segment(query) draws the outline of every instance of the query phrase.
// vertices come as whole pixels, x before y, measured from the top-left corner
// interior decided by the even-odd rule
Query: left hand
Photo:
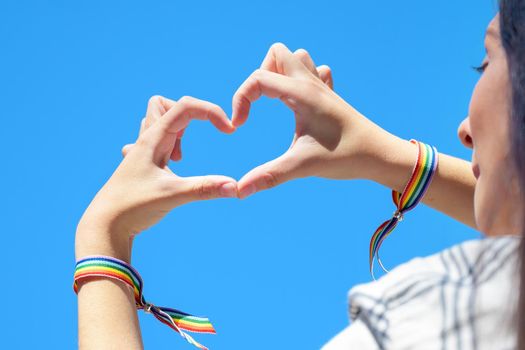
[[[247,121],[252,104],[262,96],[279,99],[295,113],[295,131],[290,147],[280,156],[251,170],[239,180],[238,185],[240,198],[245,198],[255,192],[271,188],[293,179],[313,176],[334,179],[370,178],[369,169],[373,169],[377,156],[384,153],[385,140],[389,140],[391,135],[366,118],[334,92],[330,69],[325,66],[317,67],[305,49],[292,53],[283,43],[276,43],[270,48],[259,69],[255,70],[242,84],[232,98],[232,122],[237,128]]]
[[[135,235],[155,224],[174,208],[192,201],[224,197],[237,197],[237,183],[233,178],[216,175],[188,177],[180,177],[173,173],[167,165],[171,158],[177,158],[176,144],[180,146],[180,135],[192,119],[208,119],[222,132],[230,133],[235,130],[223,110],[218,105],[186,96],[176,102],[157,96],[150,99],[146,117],[142,122],[140,134],[135,144],[123,150],[124,158],[111,177],[96,195],[79,222],[77,229],[77,255],[101,254],[103,249],[96,247],[99,242],[106,244],[126,244]],[[119,254],[123,259],[127,248],[122,247]]]

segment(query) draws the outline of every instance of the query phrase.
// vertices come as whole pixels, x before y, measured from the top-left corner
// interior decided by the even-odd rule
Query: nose
[[[466,117],[460,124],[458,130],[458,136],[462,144],[466,147],[472,149],[473,147],[473,142],[472,140],[470,126],[469,117]]]

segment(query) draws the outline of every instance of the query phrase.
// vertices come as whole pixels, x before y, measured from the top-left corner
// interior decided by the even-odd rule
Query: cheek
[[[515,189],[512,184],[516,178],[511,172],[512,162],[510,155],[509,124],[508,82],[507,71],[497,62],[490,67],[480,79],[474,90],[469,108],[469,114],[470,126],[476,160],[480,169],[480,176],[477,182],[475,192],[475,211],[476,221],[480,230],[487,234],[495,234],[510,233],[514,231],[511,218],[514,216],[516,203]]]
[[[480,79],[476,85],[473,92],[469,108],[469,117],[472,136],[474,146],[479,146],[483,147],[483,145],[487,143],[487,139],[486,128],[490,129],[493,121],[498,118],[494,118],[496,111],[495,105],[491,101],[494,97],[490,80],[488,76],[484,75]],[[477,147],[476,147],[476,151],[478,151]]]
[[[479,111],[483,109],[480,105],[483,100],[483,84],[482,79],[484,78],[481,78],[477,83],[474,88],[471,98],[468,112],[470,124],[472,124],[473,120],[477,119],[476,117],[479,113]]]
[[[508,143],[510,93],[508,77],[508,71],[506,67],[506,61],[501,59],[496,59],[489,66],[476,85],[471,98],[469,109],[469,118],[474,146],[489,147],[488,145],[499,145]],[[477,152],[480,147],[476,147]]]

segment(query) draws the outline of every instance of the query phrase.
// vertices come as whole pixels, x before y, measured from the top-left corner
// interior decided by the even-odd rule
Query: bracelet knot
[[[379,250],[384,240],[404,218],[404,214],[415,207],[422,199],[430,184],[437,169],[438,163],[438,153],[436,148],[418,141],[412,139],[409,141],[418,147],[418,152],[416,162],[409,180],[404,189],[401,193],[394,190],[392,192],[392,198],[396,208],[392,218],[386,221],[378,227],[372,236],[370,243],[369,254],[369,264],[371,276],[375,279],[373,271],[374,263],[374,258],[376,258],[379,265],[385,272],[389,272],[383,265],[379,256]]]
[[[129,286],[133,291],[137,309],[143,309],[145,313],[150,313],[160,321],[179,333],[187,341],[200,349],[207,350],[207,348],[193,339],[187,332],[209,333],[216,334],[215,330],[210,322],[207,318],[194,316],[172,308],[155,306],[155,305],[146,301],[143,295],[143,282],[141,277],[137,271],[130,265],[123,261],[112,257],[104,256],[89,256],[77,261],[74,276],[74,291],[78,294],[79,283],[82,279],[93,277],[104,277],[120,281]]]
[[[401,211],[397,210],[393,213],[393,218],[396,218],[398,222],[404,221],[403,220],[403,213]]]
[[[143,307],[144,312],[148,313],[152,313],[151,310],[152,307],[154,307],[154,305],[149,303],[145,303]]]

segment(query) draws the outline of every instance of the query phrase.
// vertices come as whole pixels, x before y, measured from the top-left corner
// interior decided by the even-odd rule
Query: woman
[[[244,198],[256,192],[299,177],[316,176],[335,179],[367,178],[401,192],[411,172],[417,149],[409,142],[395,137],[368,120],[333,92],[330,69],[326,66],[316,67],[306,50],[291,52],[281,43],[271,47],[260,68],[244,82],[233,97],[233,115],[231,123],[219,107],[208,102],[185,97],[176,102],[158,96],[151,99],[136,143],[123,148],[124,159],[112,176],[95,197],[78,224],[76,236],[76,259],[92,255],[106,255],[130,263],[133,237],[157,222],[173,208],[195,200],[228,197]],[[499,13],[489,25],[486,38],[487,56],[479,69],[483,74],[473,94],[468,118],[460,124],[459,135],[463,143],[474,150],[472,168],[469,163],[440,153],[438,170],[423,200],[428,205],[489,235],[520,234],[523,229],[524,158],[525,114],[524,96],[525,2],[521,0],[502,0]],[[171,160],[180,160],[180,139],[191,118],[208,119],[221,131],[231,133],[247,119],[251,104],[262,95],[280,99],[295,113],[296,131],[290,149],[280,157],[251,171],[238,182],[223,176],[181,178],[172,173],[166,165]],[[326,345],[326,349],[359,348],[482,348],[487,336],[471,331],[468,342],[461,338],[463,325],[456,322],[444,328],[451,333],[422,331],[423,327],[432,329],[441,326],[421,305],[433,307],[433,303],[419,303],[420,310],[403,323],[388,324],[388,313],[380,313],[380,317],[367,317],[366,298],[357,299],[368,291],[382,290],[402,276],[422,267],[419,260],[399,267],[370,287],[362,286],[353,307],[354,324]],[[79,314],[79,342],[83,349],[117,348],[140,349],[142,344],[133,291],[119,281],[102,278],[89,278],[78,282]],[[465,254],[474,256],[503,242],[507,248],[505,257],[490,255],[508,265],[496,270],[482,287],[468,268],[471,283],[465,288],[511,288],[511,271],[516,261],[513,254],[516,240],[507,237],[484,240]],[[512,318],[509,313],[494,307],[485,309],[482,303],[467,319],[485,315],[485,326]],[[497,348],[515,347],[515,322],[503,332],[489,336],[497,341]],[[436,257],[429,257],[430,272],[436,277]],[[425,335],[418,344],[409,341],[416,336]],[[427,274],[417,282],[428,281]],[[522,350],[525,345],[519,331]],[[411,309],[401,309],[404,316]],[[143,308],[149,312],[151,304]]]

